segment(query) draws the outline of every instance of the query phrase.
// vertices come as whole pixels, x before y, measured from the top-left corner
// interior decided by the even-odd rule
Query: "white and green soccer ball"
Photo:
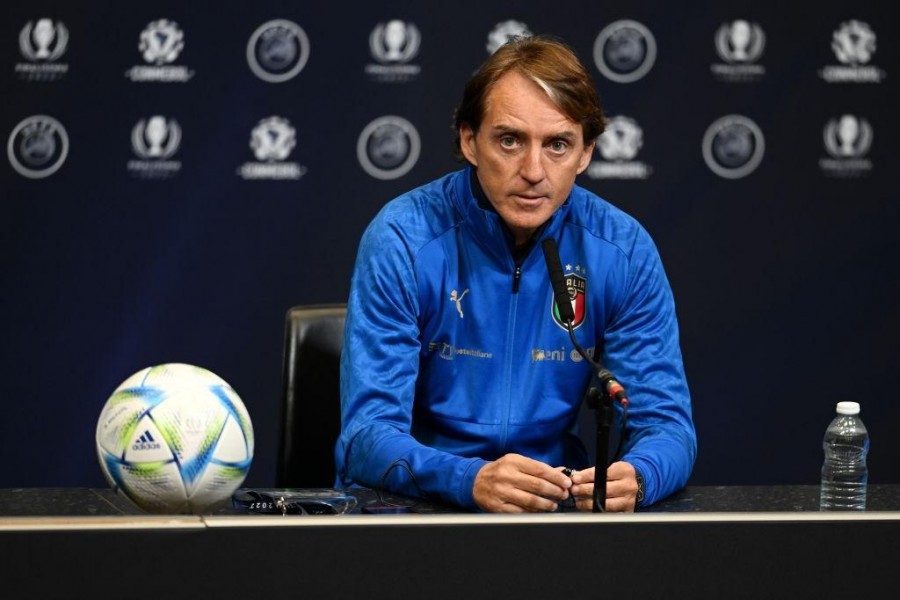
[[[145,368],[126,379],[112,394],[104,406],[97,423],[96,444],[100,465],[110,486],[146,512],[201,514],[212,510],[229,499],[244,481],[252,461],[254,444],[251,420],[243,402],[229,384],[208,370],[188,364],[172,363]]]

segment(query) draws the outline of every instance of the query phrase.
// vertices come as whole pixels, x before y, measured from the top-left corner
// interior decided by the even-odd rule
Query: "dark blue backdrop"
[[[559,34],[572,44],[592,71],[608,114],[634,119],[644,136],[634,159],[651,168],[648,178],[578,180],[638,218],[656,239],[675,292],[699,438],[694,484],[814,483],[821,463],[821,437],[838,400],[858,400],[872,437],[871,481],[900,482],[900,438],[891,434],[900,419],[893,373],[900,355],[898,195],[890,170],[897,167],[897,36],[886,6],[854,7],[837,0],[818,2],[815,10],[787,2],[741,10],[679,2],[570,2],[549,9],[546,2],[460,2],[445,8],[422,2],[156,2],[149,5],[94,1],[78,6],[60,0],[5,4],[0,10],[0,132],[17,149],[17,125],[35,115],[52,116],[67,132],[70,151],[56,173],[40,179],[24,177],[8,158],[0,168],[0,348],[2,416],[0,487],[104,485],[94,450],[95,422],[111,390],[137,369],[169,361],[204,366],[232,383],[252,415],[258,448],[248,485],[273,485],[284,312],[292,305],[345,300],[359,235],[387,199],[458,166],[451,156],[451,115],[466,79],[487,56],[487,36],[501,23],[516,19],[534,32]],[[412,123],[421,139],[422,154],[408,173],[387,181],[367,174],[357,157],[357,141],[368,124],[390,114]],[[725,115],[742,115],[757,125],[765,140],[765,153],[757,169],[742,179],[723,179],[705,163],[701,149],[707,127]],[[296,22],[309,38],[309,59],[295,78],[279,83],[264,82],[247,66],[247,44],[256,28],[276,18]],[[622,19],[635,20],[653,33],[658,55],[647,75],[631,83],[614,82],[599,72],[593,46],[602,29]],[[304,174],[294,180],[244,180],[237,169],[256,160],[249,144],[254,126],[271,115],[288,119],[297,136],[287,161]],[[171,64],[194,73],[187,82],[131,81],[124,73],[146,63],[138,49],[142,30],[162,18],[177,23],[185,44]],[[852,19],[865,23],[878,39],[863,67],[880,69],[881,82],[828,82],[820,74],[827,66],[845,66],[832,48],[833,34]],[[182,135],[166,177],[141,178],[128,161],[160,162],[140,154],[131,139],[136,124],[156,114],[177,121]],[[717,31],[742,18],[765,34],[764,51],[748,60],[717,52]],[[402,60],[389,62],[370,48],[370,33],[393,18],[406,23]],[[872,137],[843,137],[856,145],[843,156],[827,143],[826,124],[851,114]],[[52,19],[54,38],[42,46],[33,30],[40,18]],[[410,54],[412,24],[420,34],[418,52]]]

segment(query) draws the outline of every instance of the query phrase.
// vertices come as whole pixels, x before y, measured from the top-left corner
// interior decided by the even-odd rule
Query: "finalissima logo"
[[[763,158],[765,145],[762,132],[756,124],[746,117],[738,115],[728,115],[717,120],[709,126],[703,138],[702,151],[705,162],[714,173],[724,178],[735,179],[747,176],[757,168]]]
[[[756,81],[765,74],[765,67],[756,63],[762,55],[765,47],[766,37],[762,28],[756,22],[751,23],[741,18],[730,23],[725,23],[720,26],[715,35],[715,45],[717,53],[724,63],[713,64],[710,71],[721,80],[735,82],[747,82]]]
[[[717,52],[722,59],[729,63],[748,63],[755,62],[762,54],[765,44],[765,35],[761,27],[756,23],[751,23],[741,18],[730,23],[723,24],[717,32],[715,40]]]
[[[639,80],[647,74],[654,64],[657,50],[655,39],[650,30],[641,23],[631,20],[621,20],[608,25],[598,34],[594,46],[594,59],[599,71],[610,80],[619,83],[629,83]]]
[[[181,161],[169,160],[179,149],[181,140],[181,128],[176,120],[168,119],[160,115],[155,115],[147,119],[140,119],[132,129],[131,138],[133,151],[139,160],[132,160],[128,162],[128,168],[134,176],[145,178],[165,178],[177,174],[181,168]]]
[[[62,56],[66,50],[68,41],[68,31],[64,24],[58,20],[55,24],[51,19],[43,18],[35,22],[29,21],[21,31],[19,39],[20,49],[24,57],[31,61],[46,61],[51,62],[56,60]]]
[[[837,119],[830,120],[824,129],[823,135],[826,148],[831,156],[838,158],[858,158],[866,154],[871,146],[873,134],[871,126],[867,120],[850,114],[846,114]]]
[[[299,74],[306,65],[310,52],[309,40],[304,30],[294,22],[283,19],[276,19],[265,23],[257,28],[250,37],[246,51],[247,60],[252,72],[262,80],[272,83],[279,83],[287,81]]]
[[[383,116],[369,123],[360,134],[357,145],[357,156],[362,167],[370,175],[378,179],[389,180],[398,178],[409,172],[418,160],[421,148],[421,142],[418,132],[410,122],[398,116]]]
[[[29,62],[16,64],[15,69],[21,78],[32,81],[51,81],[59,79],[67,73],[69,65],[56,62],[66,51],[69,37],[67,27],[60,21],[55,22],[47,18],[43,18],[36,21],[30,21],[21,29],[19,37],[19,45],[22,56]]]
[[[418,53],[421,41],[421,34],[415,24],[396,19],[383,23],[379,23],[372,31],[369,38],[369,44],[372,56],[379,64],[370,64],[365,67],[366,74],[375,81],[382,82],[404,82],[411,81],[421,72],[421,66],[409,63]]]
[[[178,150],[181,137],[181,128],[174,119],[167,119],[160,115],[156,115],[147,120],[140,120],[132,130],[132,142],[135,153],[142,158],[165,159],[170,157]]]
[[[371,32],[369,41],[372,54],[380,63],[408,63],[418,52],[421,40],[421,35],[415,24],[396,19],[383,23],[379,23]]]
[[[825,175],[836,177],[856,177],[867,175],[872,169],[872,161],[865,157],[871,147],[873,139],[873,129],[868,120],[851,114],[845,114],[840,117],[829,120],[823,130],[823,142],[829,157],[819,159],[819,165]]]

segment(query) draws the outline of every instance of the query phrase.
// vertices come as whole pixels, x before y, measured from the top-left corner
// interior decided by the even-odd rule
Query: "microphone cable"
[[[574,313],[569,296],[556,241],[551,236],[543,240],[542,247],[557,308],[560,319],[564,322],[571,341],[577,352],[592,368],[605,393],[612,399],[617,400],[621,406],[623,416],[619,440],[614,458],[620,458],[626,434],[629,401],[624,388],[610,371],[604,367],[600,361],[593,359],[579,343],[574,333]]]

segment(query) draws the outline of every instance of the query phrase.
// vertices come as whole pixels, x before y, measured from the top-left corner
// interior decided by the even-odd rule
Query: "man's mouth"
[[[518,194],[515,194],[515,196],[522,200],[531,201],[537,201],[541,200],[546,199],[546,195],[529,193],[522,193]]]

